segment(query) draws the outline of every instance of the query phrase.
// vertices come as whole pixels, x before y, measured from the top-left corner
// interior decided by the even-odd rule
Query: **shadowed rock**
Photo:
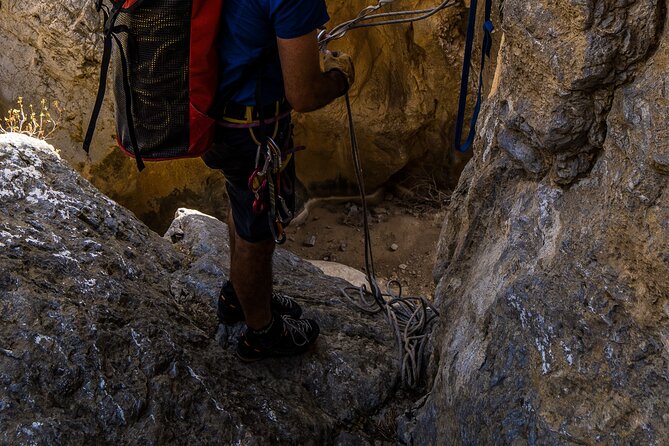
[[[669,183],[666,172],[669,99],[666,80],[669,52],[665,2],[650,1],[628,2],[607,1],[564,4],[507,0],[502,4],[506,46],[501,49],[500,88],[487,102],[472,162],[468,165],[456,190],[442,230],[436,270],[438,308],[447,315],[436,335],[438,345],[431,360],[431,393],[403,420],[402,437],[408,444],[645,444],[662,445],[669,439]]]
[[[296,358],[267,360],[250,365],[241,364],[233,353],[241,326],[218,330],[214,304],[227,273],[227,227],[215,218],[182,209],[164,239],[151,231],[126,210],[108,199],[63,163],[48,144],[18,135],[5,135],[0,137],[0,412],[0,444],[317,444],[334,444],[337,438],[362,443],[375,434],[361,431],[364,420],[378,412],[393,394],[399,380],[393,340],[382,318],[361,315],[341,302],[337,288],[345,282],[324,276],[318,269],[281,249],[275,255],[276,289],[297,298],[308,316],[316,319],[323,329],[315,350]]]

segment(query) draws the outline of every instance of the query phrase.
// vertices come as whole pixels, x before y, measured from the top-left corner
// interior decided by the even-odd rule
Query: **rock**
[[[408,267],[408,265],[404,264],[399,264],[399,269],[402,269],[400,270],[405,271]]]
[[[390,245],[390,250],[393,251],[397,251],[399,248],[400,247],[396,244],[394,243]]]
[[[316,237],[315,235],[311,235],[304,241],[303,245],[307,247],[314,247],[316,243]]]
[[[367,280],[365,273],[343,264],[337,263],[334,261],[327,261],[309,260],[309,262],[321,270],[325,274],[329,276],[341,278],[342,279],[357,287],[366,286],[367,289],[371,289]]]
[[[1,135],[0,140],[0,414],[1,444],[266,444],[325,444],[339,437],[342,444],[358,437],[372,444],[382,437],[361,427],[393,399],[398,380],[393,336],[382,316],[365,315],[347,306],[337,290],[348,283],[323,275],[317,268],[279,248],[275,255],[276,289],[295,297],[308,315],[318,321],[323,331],[313,351],[298,358],[270,359],[252,365],[240,364],[233,351],[242,324],[217,331],[215,300],[226,277],[229,245],[226,225],[214,218],[194,211],[180,210],[165,237],[160,237],[66,166],[49,144],[18,135]]]
[[[465,169],[446,216],[438,246],[435,303],[445,316],[435,336],[429,371],[429,394],[400,420],[400,444],[664,444],[669,436],[669,384],[668,327],[669,180],[660,167],[667,152],[669,103],[666,76],[669,54],[666,4],[652,0],[624,4],[610,0],[566,6],[543,0],[531,3],[506,0],[501,26],[505,34],[500,52],[499,85],[483,107],[472,161]]]
[[[341,244],[340,242],[339,249],[341,252],[345,252],[347,249],[347,244],[343,242]]]

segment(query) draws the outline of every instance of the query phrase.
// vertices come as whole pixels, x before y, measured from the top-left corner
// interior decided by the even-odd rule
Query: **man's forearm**
[[[311,84],[303,86],[303,89],[297,98],[292,98],[296,103],[291,102],[291,98],[288,99],[294,109],[299,112],[310,112],[321,108],[332,102],[335,99],[345,94],[348,88],[347,82],[345,76],[340,72],[336,70],[331,70],[320,74],[312,80]]]
[[[277,39],[279,53],[280,57],[286,97],[291,106],[298,112],[309,112],[320,108],[328,104],[338,97],[344,94],[349,86],[347,78],[343,72],[337,70],[321,71],[320,55],[316,38],[316,30],[311,33],[294,39]]]

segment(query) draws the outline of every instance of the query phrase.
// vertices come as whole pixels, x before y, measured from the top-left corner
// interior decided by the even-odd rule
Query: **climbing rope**
[[[371,291],[367,290],[365,285],[358,287],[346,287],[340,289],[343,295],[365,313],[374,314],[384,311],[387,320],[391,326],[397,343],[401,378],[402,382],[410,388],[415,388],[419,381],[423,363],[423,355],[426,343],[433,323],[439,315],[435,308],[429,304],[426,298],[419,296],[402,296],[402,288],[400,282],[395,280],[389,282],[386,293],[382,292],[376,279],[368,217],[368,213],[362,168],[360,160],[349,95],[346,92],[345,99],[347,109],[351,148],[357,182],[361,198],[363,219],[366,275]],[[393,287],[397,287],[397,292],[393,292]]]
[[[366,286],[341,288],[342,294],[363,312],[371,314],[383,312],[392,329],[397,343],[401,381],[410,388],[415,388],[418,384],[423,366],[424,349],[433,324],[440,314],[423,296],[403,296],[400,281],[394,280],[389,282],[385,293],[381,291],[376,279],[368,217],[368,213],[362,168],[354,125],[349,94],[345,96],[353,162],[362,205],[363,217],[366,275],[371,290],[367,290]],[[323,30],[318,33],[319,48],[325,53],[329,42],[342,37],[351,29],[374,26],[413,22],[427,18],[447,7],[457,5],[460,0],[445,0],[435,8],[411,11],[401,11],[382,13],[374,13],[381,8],[392,3],[395,0],[378,0],[377,4],[364,8],[356,17],[333,28],[330,32]]]
[[[321,51],[325,51],[328,43],[344,36],[349,30],[358,28],[396,24],[413,22],[425,19],[448,7],[452,7],[462,2],[459,0],[445,0],[437,6],[429,9],[396,11],[383,13],[373,14],[378,10],[394,2],[394,0],[378,0],[377,5],[371,5],[361,10],[357,16],[336,26],[329,32],[324,29],[319,32],[318,39]]]
[[[343,295],[365,313],[376,314],[383,311],[393,330],[397,342],[400,368],[402,382],[410,388],[415,388],[418,384],[423,364],[424,349],[433,324],[440,314],[423,296],[403,296],[400,282],[396,280],[389,281],[386,293],[381,291],[376,279],[369,227],[367,206],[362,169],[354,126],[349,95],[346,93],[345,97],[348,119],[352,156],[363,209],[363,217],[366,277],[371,290],[367,290],[366,286],[340,288]],[[317,36],[320,49],[323,53],[327,53],[327,45],[333,40],[343,37],[350,29],[413,22],[425,19],[448,7],[460,4],[462,0],[444,0],[436,7],[429,9],[375,13],[380,9],[394,2],[394,0],[378,0],[376,5],[367,6],[354,18],[334,27],[331,31],[321,30]],[[486,0],[486,22],[484,28],[487,37],[484,43],[484,54],[490,54],[490,35],[492,28],[490,17],[491,0]],[[467,41],[467,47],[471,47],[476,11],[476,0],[472,0]],[[466,99],[466,87],[468,76],[463,76],[464,91],[461,95],[461,102]],[[474,128],[478,111],[475,111],[471,126]],[[464,65],[468,66],[471,54],[465,56]],[[476,109],[480,108],[480,86]],[[465,112],[462,106],[458,120]],[[459,139],[456,146],[461,149]]]
[[[440,314],[423,296],[403,296],[401,282],[394,280],[389,282],[385,293],[381,291],[376,278],[368,218],[368,213],[362,168],[354,125],[349,94],[345,94],[352,155],[356,177],[361,199],[363,218],[366,277],[371,290],[367,290],[366,286],[341,288],[342,294],[363,312],[370,314],[383,312],[394,333],[397,344],[401,381],[410,388],[415,388],[418,384],[423,366],[424,350],[433,324]],[[349,30],[364,27],[413,22],[424,19],[450,6],[457,4],[460,0],[445,0],[435,8],[412,11],[400,11],[374,14],[378,10],[395,0],[378,0],[377,4],[365,8],[353,19],[336,26],[329,32],[323,30],[317,35],[321,52],[327,52],[327,46],[330,41],[343,37]]]

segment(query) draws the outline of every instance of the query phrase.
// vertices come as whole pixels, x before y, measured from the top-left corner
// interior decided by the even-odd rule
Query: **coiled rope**
[[[440,314],[423,296],[403,296],[401,283],[395,279],[388,283],[386,293],[382,292],[376,279],[369,226],[367,205],[362,168],[354,125],[349,94],[345,96],[353,162],[362,205],[363,217],[366,277],[372,290],[367,290],[365,285],[358,287],[353,286],[341,288],[342,295],[365,313],[375,314],[383,311],[393,331],[397,343],[401,380],[408,388],[414,388],[418,385],[423,365],[423,357],[426,343],[433,324]],[[394,0],[378,0],[377,4],[365,8],[353,19],[336,26],[329,32],[325,30],[320,31],[318,35],[319,46],[322,52],[327,52],[328,43],[345,35],[349,30],[357,28],[412,22],[425,19],[448,7],[458,4],[461,0],[445,0],[435,8],[409,11],[401,11],[382,13],[374,13],[379,9],[394,2]]]
[[[358,287],[353,286],[340,288],[341,294],[362,311],[369,314],[375,314],[383,311],[394,333],[397,345],[401,379],[404,384],[410,388],[415,388],[418,384],[423,366],[423,355],[426,343],[433,323],[439,315],[436,309],[422,296],[402,296],[402,287],[399,281],[393,280],[388,283],[387,292],[383,294],[376,279],[368,217],[368,211],[362,169],[352,115],[350,99],[347,92],[345,98],[347,110],[352,155],[362,206],[364,234],[365,260],[366,274],[371,290],[367,290],[365,285]],[[397,292],[393,292],[393,287],[397,287]]]

